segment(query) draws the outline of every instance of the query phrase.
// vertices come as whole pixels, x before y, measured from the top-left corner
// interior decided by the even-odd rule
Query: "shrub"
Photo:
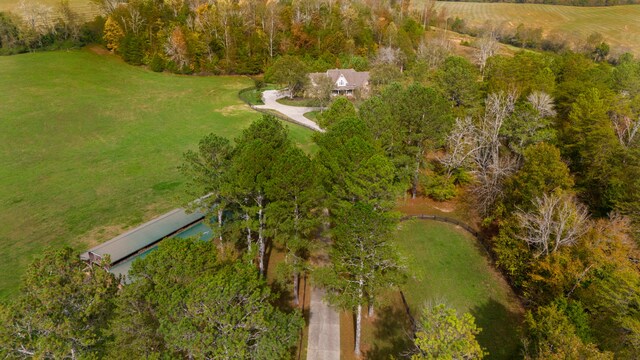
[[[263,78],[254,78],[254,86],[257,91],[261,91],[265,86],[266,84]]]
[[[149,67],[152,71],[157,72],[163,72],[165,68],[165,64],[164,61],[160,55],[156,53],[157,54],[154,54],[149,63]]]
[[[453,180],[454,179],[445,175],[437,175],[433,174],[435,175],[425,176],[422,180],[422,184],[426,195],[438,201],[445,201],[453,199],[457,194],[457,190]]]

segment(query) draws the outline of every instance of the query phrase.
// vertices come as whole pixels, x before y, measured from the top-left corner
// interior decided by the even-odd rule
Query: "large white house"
[[[334,84],[334,87],[332,91],[333,95],[340,95],[353,96],[355,91],[367,91],[369,87],[369,72],[358,72],[353,69],[332,69],[324,73],[310,73],[309,75],[312,85],[315,86],[318,84],[318,79],[325,76],[331,79]]]

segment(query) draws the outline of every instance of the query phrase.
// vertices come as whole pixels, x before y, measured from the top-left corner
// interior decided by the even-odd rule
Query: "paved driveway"
[[[340,360],[340,320],[339,313],[327,304],[323,299],[325,293],[324,289],[312,288],[311,294],[310,313],[307,354],[307,360]]]
[[[277,111],[288,117],[294,122],[320,132],[325,132],[314,121],[307,119],[304,115],[305,113],[318,110],[321,108],[307,107],[301,107],[284,105],[277,102],[276,100],[283,97],[278,90],[266,90],[263,94],[264,105],[256,105],[253,107],[260,109],[269,109]]]

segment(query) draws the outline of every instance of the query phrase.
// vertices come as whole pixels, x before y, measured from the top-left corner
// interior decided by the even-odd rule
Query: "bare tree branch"
[[[533,212],[521,212],[515,213],[523,230],[517,237],[538,250],[536,257],[550,254],[557,251],[561,247],[574,244],[588,229],[588,213],[586,207],[578,202],[573,196],[563,195],[544,195],[533,200],[535,208]]]

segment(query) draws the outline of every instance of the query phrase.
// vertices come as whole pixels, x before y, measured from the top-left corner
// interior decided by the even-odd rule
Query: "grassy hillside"
[[[89,20],[91,19],[99,13],[98,8],[94,5],[88,0],[69,0],[69,3],[72,9],[82,16],[84,19]],[[21,0],[0,0],[0,12],[4,11],[8,11],[16,13],[19,12],[17,8]],[[33,1],[50,6],[55,10],[56,6],[62,1],[60,0],[28,0]]]
[[[569,36],[584,39],[592,33],[597,32],[601,33],[609,43],[617,47],[627,48],[640,56],[640,5],[633,5],[602,7],[578,7],[555,5],[533,4],[456,2],[438,1],[435,6],[439,10],[446,9],[447,17],[461,17],[470,25],[482,25],[487,21],[512,27],[517,27],[521,22],[528,27],[543,28],[545,32],[555,31],[563,33]]]
[[[140,223],[179,205],[177,197],[183,193],[183,180],[176,168],[184,151],[195,147],[202,136],[211,132],[232,138],[259,116],[238,99],[237,91],[252,84],[246,77],[192,77],[155,73],[125,64],[113,56],[96,54],[88,50],[79,51],[35,53],[0,58],[0,160],[0,299],[14,292],[25,267],[45,246],[68,244],[82,250],[116,235],[124,229]],[[294,140],[309,147],[311,131],[289,124]]]
[[[428,221],[415,220],[402,223],[398,238],[398,245],[401,253],[407,260],[410,277],[408,283],[402,287],[414,317],[419,315],[419,308],[427,301],[442,300],[460,312],[470,312],[476,319],[476,323],[484,330],[478,337],[480,344],[490,352],[488,359],[511,359],[517,357],[519,344],[518,329],[522,312],[521,308],[509,286],[491,265],[484,250],[472,236],[452,225]]]

